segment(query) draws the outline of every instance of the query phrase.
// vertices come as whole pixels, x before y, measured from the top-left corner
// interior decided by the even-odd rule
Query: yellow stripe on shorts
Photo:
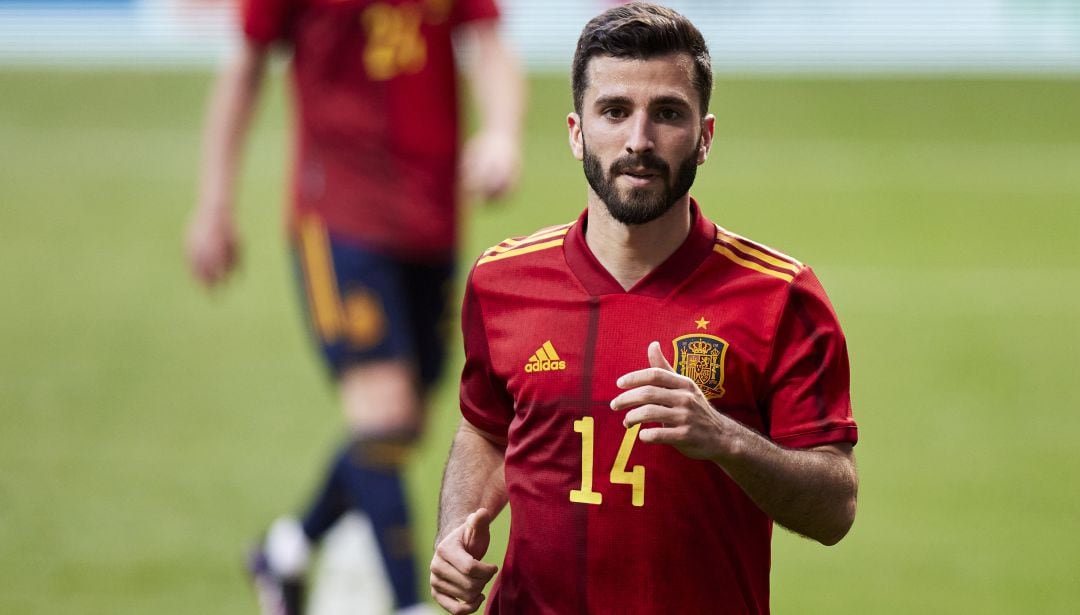
[[[324,227],[318,219],[311,217],[305,217],[299,223],[301,258],[305,272],[306,288],[313,321],[318,335],[324,340],[332,340],[341,337],[344,321],[328,238]]]

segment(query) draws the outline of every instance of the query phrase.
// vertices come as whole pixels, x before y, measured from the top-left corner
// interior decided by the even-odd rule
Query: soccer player
[[[460,178],[462,191],[485,199],[500,196],[516,182],[524,84],[518,66],[496,30],[498,13],[494,0],[346,0],[342,1],[246,0],[240,4],[243,39],[235,59],[223,70],[211,100],[207,123],[199,200],[188,235],[187,258],[196,277],[208,287],[220,283],[238,262],[233,202],[240,156],[272,46],[291,50],[296,150],[289,225],[310,325],[339,387],[350,437],[329,465],[326,477],[302,519],[275,521],[250,562],[265,613],[299,614],[303,603],[303,576],[310,549],[345,511],[358,508],[370,518],[399,612],[421,612],[428,607],[419,601],[406,497],[402,482],[402,462],[422,429],[426,394],[441,371],[444,350],[441,324],[454,265]],[[483,124],[459,156],[459,110],[453,36],[470,49],[471,80]]]
[[[707,113],[712,81],[709,54],[700,32],[680,14],[654,5],[635,3],[608,10],[585,25],[573,61],[574,112],[567,117],[571,151],[582,162],[589,187],[586,209],[576,221],[495,245],[479,257],[468,280],[462,319],[466,357],[460,399],[463,417],[445,472],[440,505],[439,536],[431,567],[432,596],[452,614],[475,612],[497,567],[482,560],[490,538],[489,523],[508,501],[512,512],[507,554],[486,606],[488,614],[681,613],[766,613],[769,609],[770,541],[773,521],[822,543],[835,544],[848,532],[856,513],[857,477],[852,455],[858,432],[850,408],[848,362],[844,338],[831,305],[809,266],[715,225],[688,192],[713,143],[715,117]]]

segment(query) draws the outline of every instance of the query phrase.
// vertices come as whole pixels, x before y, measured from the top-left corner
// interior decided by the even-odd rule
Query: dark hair
[[[702,34],[686,17],[668,8],[644,2],[633,2],[606,10],[587,23],[579,37],[572,64],[572,87],[575,111],[580,114],[587,82],[587,66],[593,56],[604,55],[620,58],[647,59],[671,53],[686,53],[691,56],[694,66],[694,87],[698,90],[701,114],[707,113],[713,82],[710,55]]]

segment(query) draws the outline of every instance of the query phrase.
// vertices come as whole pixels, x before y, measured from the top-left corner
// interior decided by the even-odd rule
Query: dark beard
[[[670,165],[663,159],[650,152],[639,155],[629,155],[616,159],[605,174],[599,159],[584,146],[583,170],[589,184],[602,201],[613,218],[626,225],[639,225],[653,221],[669,211],[674,204],[688,192],[696,177],[697,164],[695,152],[681,162],[674,177],[670,173]],[[643,188],[632,188],[625,198],[621,197],[615,183],[615,178],[625,170],[641,167],[657,172],[664,183],[664,189],[657,194]]]

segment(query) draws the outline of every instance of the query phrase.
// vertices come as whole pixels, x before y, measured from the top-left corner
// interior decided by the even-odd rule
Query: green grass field
[[[716,84],[717,145],[694,190],[713,220],[813,264],[830,293],[850,340],[862,483],[859,517],[849,538],[833,549],[776,531],[773,590],[775,613],[1074,613],[1080,594],[1080,394],[1077,361],[1080,337],[1080,80],[748,79],[728,77]],[[181,262],[181,232],[192,204],[207,73],[6,72],[0,79],[0,612],[26,614],[254,614],[255,602],[241,575],[240,553],[271,518],[302,503],[340,431],[336,401],[300,325],[280,222],[288,134],[281,80],[273,81],[250,146],[242,190],[243,270],[227,288],[208,297],[190,281]],[[462,262],[504,237],[572,219],[584,204],[584,181],[566,146],[567,81],[561,76],[532,80],[525,176],[515,199],[474,216]],[[418,464],[410,475],[422,545],[431,541],[440,471],[456,420],[456,350]],[[502,538],[490,557],[501,559]]]

